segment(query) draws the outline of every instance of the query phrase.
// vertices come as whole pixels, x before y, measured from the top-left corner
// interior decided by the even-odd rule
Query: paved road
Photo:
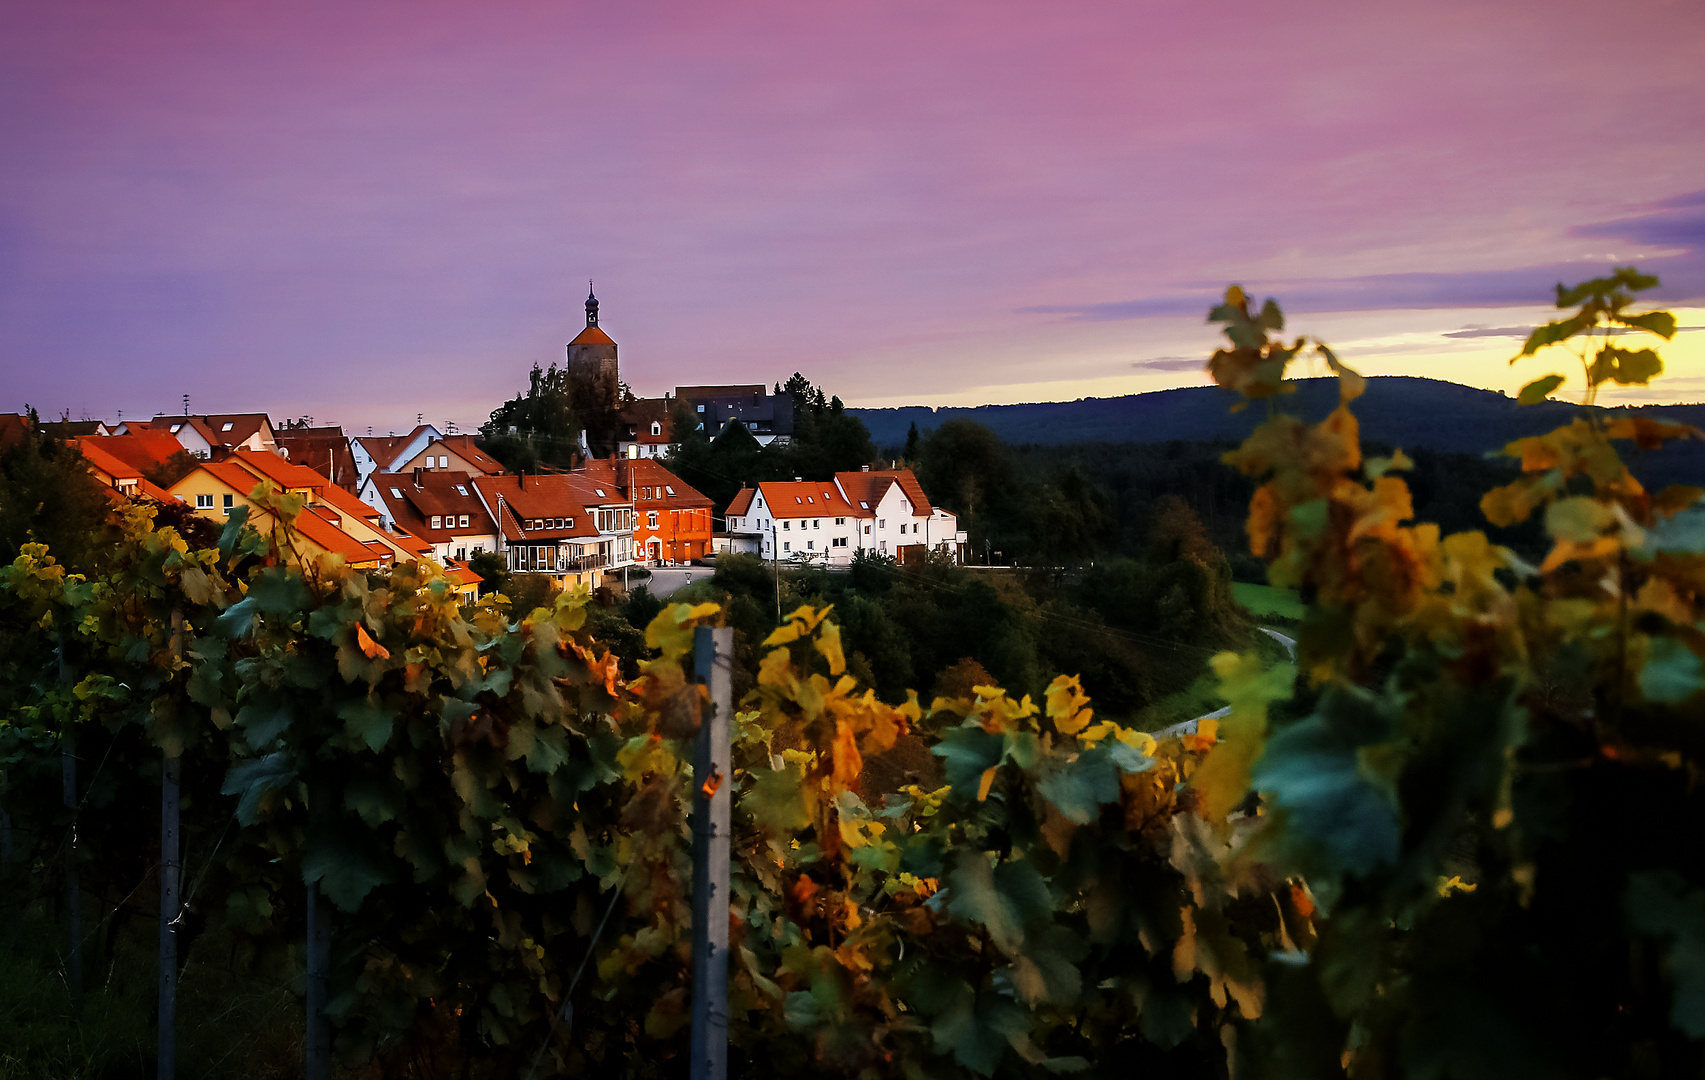
[[[1159,739],[1197,733],[1199,721],[1205,719],[1221,719],[1230,714],[1231,707],[1227,706],[1200,717],[1182,722],[1152,733],[1155,738]],[[1261,631],[1279,642],[1287,651],[1295,659],[1297,642],[1292,638],[1275,630],[1263,627]]]
[[[653,568],[649,580],[632,581],[632,586],[644,585],[653,596],[660,599],[666,599],[678,590],[693,582],[707,578],[714,574],[714,568],[689,566],[687,567],[675,567]]]

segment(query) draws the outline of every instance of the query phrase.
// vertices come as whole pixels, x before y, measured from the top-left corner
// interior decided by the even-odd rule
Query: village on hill
[[[787,443],[793,436],[793,398],[758,385],[683,386],[659,399],[641,399],[623,391],[615,341],[598,324],[598,299],[588,295],[585,327],[568,345],[564,376],[586,415],[607,421],[581,430],[568,464],[505,461],[483,438],[422,423],[403,435],[353,435],[340,426],[313,426],[311,420],[274,422],[266,412],[154,416],[147,421],[59,420],[42,423],[43,429],[76,445],[93,476],[117,498],[180,506],[217,525],[244,507],[251,525],[265,526],[272,512],[255,501],[267,489],[303,500],[294,524],[303,557],[335,556],[351,567],[380,569],[411,560],[432,560],[458,592],[472,598],[489,578],[517,573],[554,586],[626,591],[630,569],[707,563],[721,553],[750,553],[774,561],[844,570],[862,553],[908,562],[932,556],[962,564],[969,541],[954,512],[931,503],[911,469],[874,463],[819,479],[753,482],[736,493],[724,513],[667,465],[676,424],[688,423],[712,439],[738,428],[762,446]],[[30,418],[0,413],[0,451],[24,437]]]

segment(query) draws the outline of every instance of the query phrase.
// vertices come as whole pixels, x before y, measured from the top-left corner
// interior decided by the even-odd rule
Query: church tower
[[[589,284],[589,294],[585,304],[586,314],[586,328],[567,345],[567,367],[571,380],[580,384],[595,386],[599,397],[607,399],[612,409],[618,406],[619,378],[616,342],[598,326],[599,303]]]

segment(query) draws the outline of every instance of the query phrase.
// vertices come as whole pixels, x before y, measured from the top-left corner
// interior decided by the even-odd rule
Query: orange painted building
[[[616,471],[626,473],[626,484],[635,512],[634,547],[636,561],[653,565],[685,562],[702,558],[711,550],[713,501],[677,477],[655,459],[639,458],[615,461]]]

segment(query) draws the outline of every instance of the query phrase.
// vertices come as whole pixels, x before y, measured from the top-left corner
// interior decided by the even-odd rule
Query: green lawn
[[[1236,582],[1231,585],[1235,599],[1259,619],[1275,617],[1300,621],[1304,617],[1305,611],[1294,590],[1281,589],[1265,585]]]

